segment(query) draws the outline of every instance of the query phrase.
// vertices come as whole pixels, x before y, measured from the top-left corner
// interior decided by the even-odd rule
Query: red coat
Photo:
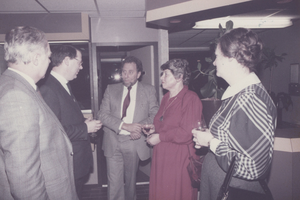
[[[191,130],[196,127],[197,123],[201,118],[202,108],[202,104],[197,94],[189,90],[186,85],[176,96],[169,99],[169,92],[163,97],[160,108],[154,119],[155,130],[159,135],[161,141],[158,145],[154,146],[152,161],[150,180],[149,200],[193,200],[197,198],[197,189],[192,188],[190,179],[187,170],[187,166],[189,162],[188,156],[189,158],[188,146],[190,149],[192,154],[195,152],[193,138]],[[161,122],[161,116],[163,116],[163,120]]]

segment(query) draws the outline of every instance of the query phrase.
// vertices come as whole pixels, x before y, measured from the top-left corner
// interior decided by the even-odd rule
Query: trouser
[[[88,181],[89,176],[89,172],[88,174],[82,177],[75,179],[75,185],[78,198],[81,199],[82,197],[82,193],[84,184]]]
[[[123,142],[118,142],[118,146],[113,156],[111,157],[106,157],[107,165],[108,189],[108,200],[136,200],[136,176],[139,162],[139,158],[132,140],[128,140]],[[125,180],[125,186],[124,183],[124,178]],[[124,135],[120,137],[125,137]]]

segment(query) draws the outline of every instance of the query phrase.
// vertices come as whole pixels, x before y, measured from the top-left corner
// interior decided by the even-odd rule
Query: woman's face
[[[213,63],[216,67],[216,75],[219,77],[221,77],[225,79],[224,77],[225,73],[228,73],[230,68],[229,64],[230,58],[224,56],[220,49],[219,45],[218,45],[215,51],[215,53],[216,57],[214,62]]]
[[[175,86],[178,81],[174,76],[170,70],[169,69],[165,69],[167,70],[164,70],[161,76],[162,87],[167,90],[169,90],[175,87]]]

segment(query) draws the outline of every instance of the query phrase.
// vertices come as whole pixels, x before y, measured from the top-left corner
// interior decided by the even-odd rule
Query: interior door
[[[128,55],[134,56],[138,58],[142,61],[144,74],[141,82],[146,83],[153,85],[155,84],[154,81],[154,49],[152,45],[148,46],[133,50],[128,52]]]

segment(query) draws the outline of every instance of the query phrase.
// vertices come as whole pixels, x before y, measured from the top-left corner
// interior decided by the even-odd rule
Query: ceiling
[[[180,19],[181,23],[175,25],[168,22],[174,18],[174,17],[167,18],[151,23],[152,22],[145,24],[149,27],[169,29],[169,43],[170,51],[180,51],[207,50],[211,41],[218,36],[218,29],[192,29],[192,27],[196,21],[217,17],[221,17],[229,15],[248,16],[274,17],[279,16],[289,16],[292,20],[296,20],[300,19],[299,4],[299,0],[273,0],[273,4],[256,4],[252,7],[246,5],[238,7],[227,6],[227,7],[203,11],[200,13],[194,13],[177,16],[176,19]],[[146,0],[0,0],[0,14],[49,13],[78,13],[82,12],[87,13],[91,16],[99,16],[102,18],[122,18],[126,17],[131,18],[142,18],[146,16]],[[257,32],[268,31],[265,29],[256,29]],[[261,2],[266,0],[255,0],[252,2]],[[160,25],[167,21],[169,25]]]

